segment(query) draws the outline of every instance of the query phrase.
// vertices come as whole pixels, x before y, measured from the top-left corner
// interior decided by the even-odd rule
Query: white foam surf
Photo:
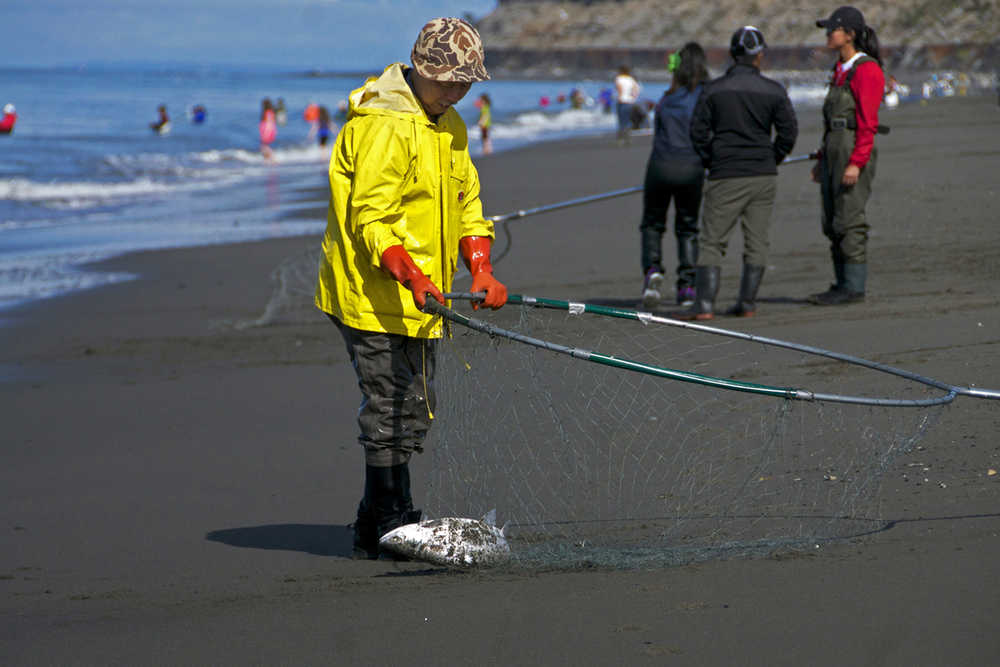
[[[309,146],[289,146],[275,150],[270,160],[257,152],[243,149],[221,149],[185,154],[180,156],[158,153],[145,153],[133,155],[108,155],[103,160],[103,164],[123,180],[84,180],[40,182],[24,178],[13,178],[0,182],[0,200],[29,203],[55,209],[84,209],[147,197],[160,197],[173,192],[202,190],[237,184],[245,180],[259,176],[264,170],[281,165],[316,165],[320,167],[329,159],[331,147]]]

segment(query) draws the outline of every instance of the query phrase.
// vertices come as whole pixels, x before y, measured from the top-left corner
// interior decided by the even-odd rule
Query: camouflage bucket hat
[[[471,83],[490,79],[484,65],[484,54],[482,42],[479,34],[474,27],[462,19],[446,17],[431,20],[422,28],[411,53],[411,60],[415,69],[421,76],[434,81]]]

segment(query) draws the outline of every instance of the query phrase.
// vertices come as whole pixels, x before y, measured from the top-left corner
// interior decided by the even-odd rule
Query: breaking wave
[[[85,209],[150,197],[157,197],[180,191],[196,191],[237,184],[247,179],[259,176],[274,166],[323,165],[329,159],[330,149],[317,146],[293,146],[275,150],[271,161],[256,152],[243,149],[217,149],[180,155],[153,153],[104,156],[100,167],[112,180],[83,180],[42,182],[25,178],[14,178],[0,182],[0,200],[38,205],[53,209]]]

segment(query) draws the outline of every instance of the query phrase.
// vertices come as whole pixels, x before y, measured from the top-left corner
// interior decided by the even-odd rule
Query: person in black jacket
[[[703,222],[699,238],[699,258],[695,277],[696,299],[689,316],[697,320],[713,319],[721,272],[721,265],[731,233],[740,219],[744,241],[743,268],[738,302],[726,313],[745,317],[754,315],[756,295],[764,274],[768,254],[770,218],[776,193],[777,166],[793,148],[798,133],[796,117],[787,93],[781,84],[761,75],[759,70],[766,47],[762,32],[753,26],[744,26],[732,35],[730,52],[735,62],[723,76],[708,83],[700,96],[693,113],[690,131],[693,146],[709,171],[704,194]]]

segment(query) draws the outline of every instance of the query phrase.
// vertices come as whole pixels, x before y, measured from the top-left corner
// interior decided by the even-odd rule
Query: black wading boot
[[[677,305],[692,306],[696,296],[695,281],[696,272],[695,268],[698,256],[698,239],[697,234],[687,233],[676,234],[678,264],[677,271],[678,275],[676,284],[677,292]]]
[[[835,297],[844,290],[845,282],[843,254],[836,245],[831,250],[832,260],[835,277],[835,282],[831,284],[826,292],[816,293],[809,296],[807,300],[811,303],[822,306],[824,302]]]
[[[357,512],[357,518],[353,525],[354,532],[353,559],[378,559],[378,535],[375,513],[375,504],[379,492],[378,487],[377,468],[366,466],[364,495],[359,504]]]
[[[735,305],[726,311],[727,315],[750,317],[755,314],[755,299],[765,271],[766,266],[744,264],[741,278],[739,300]]]
[[[419,522],[422,517],[422,510],[414,510],[410,487],[410,476],[407,462],[392,467],[393,484],[397,500],[396,507],[399,517],[399,525],[405,525]]]
[[[659,305],[663,295],[661,289],[664,278],[661,262],[662,238],[662,232],[647,226],[641,226],[641,263],[645,270],[645,274],[642,297],[642,305],[644,309],[651,310]]]
[[[714,303],[718,292],[721,274],[721,267],[699,265],[696,267],[695,280],[696,297],[694,305],[687,315],[686,319],[697,320],[709,320],[714,318]]]
[[[359,504],[357,519],[354,525],[354,559],[378,559],[380,554],[378,542],[383,535],[400,526],[420,521],[422,514],[420,510],[414,510],[410,490],[410,480],[408,464],[404,463],[389,467],[379,467],[366,465],[365,486],[365,495]]]
[[[809,298],[810,302],[816,305],[842,305],[861,302],[865,300],[865,289],[867,273],[867,264],[861,263],[845,263],[842,268],[844,281],[841,287],[833,286],[826,292],[813,295]]]
[[[421,510],[414,510],[410,490],[410,479],[408,463],[404,463],[385,468],[378,469],[380,493],[375,514],[376,531],[379,539],[386,534],[401,526],[419,522],[422,515]],[[386,552],[377,552],[377,558],[401,561],[410,560],[398,554]]]

